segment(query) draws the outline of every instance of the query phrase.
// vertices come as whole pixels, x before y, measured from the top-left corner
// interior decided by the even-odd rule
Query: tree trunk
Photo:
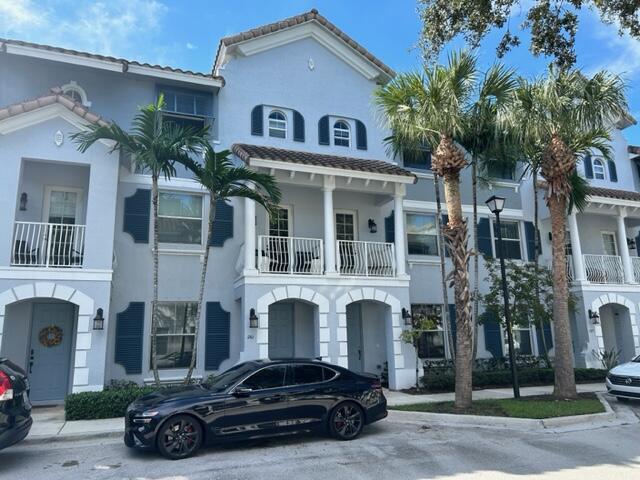
[[[553,276],[553,310],[555,345],[555,355],[554,362],[555,374],[554,397],[561,399],[572,399],[577,398],[574,371],[572,345],[568,305],[568,284],[566,270],[565,242],[567,201],[563,195],[551,195],[547,199],[547,204],[550,212],[552,232]]]
[[[538,183],[538,173],[535,168],[532,173],[533,181],[534,207],[534,242],[535,246],[534,259],[535,285],[534,283],[535,292],[535,296],[537,304],[537,310],[538,312],[541,302],[541,297],[539,275],[539,255],[541,243],[539,228]],[[548,361],[548,349],[544,332],[544,322],[541,317],[535,327],[540,329],[540,334],[539,338],[541,339],[544,351],[544,356]]]
[[[449,219],[446,234],[453,266],[453,277],[456,311],[456,352],[455,375],[455,407],[462,410],[470,409],[472,400],[472,379],[473,357],[471,322],[471,304],[468,267],[469,253],[467,246],[467,226],[462,214],[459,175],[457,171],[448,171],[444,176],[445,195]]]
[[[478,222],[477,193],[477,165],[478,159],[474,157],[472,164],[472,179],[473,223],[472,230],[473,228],[473,303],[472,332],[473,338],[472,342],[473,348],[472,357],[474,361],[477,354],[477,330],[479,310],[479,267],[478,244],[477,226]]]
[[[198,298],[197,302],[196,319],[194,334],[194,342],[191,360],[188,372],[185,379],[185,384],[189,384],[196,364],[197,351],[202,311],[207,270],[212,236],[216,211],[216,200],[211,193],[209,195],[210,199],[208,223],[207,233],[202,265]]]
[[[159,255],[158,248],[159,244],[158,229],[158,175],[152,174],[152,205],[153,227],[153,295],[152,304],[151,327],[151,349],[152,367],[154,379],[156,386],[160,386],[160,379],[158,370],[157,355],[157,314],[158,292],[158,283]]]
[[[441,222],[442,214],[439,181],[439,176],[434,173],[434,186],[436,202],[436,206],[438,243],[438,251],[440,259],[441,285],[442,289],[443,301],[442,319],[446,334],[447,341],[451,358],[455,360],[455,346],[453,340],[452,330],[449,316],[448,303],[448,291],[446,277],[447,277],[446,268],[445,250],[444,227]]]

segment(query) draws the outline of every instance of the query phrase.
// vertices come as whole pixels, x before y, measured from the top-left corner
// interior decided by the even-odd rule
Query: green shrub
[[[125,386],[110,385],[104,391],[75,393],[67,396],[65,400],[65,414],[66,420],[76,420],[99,419],[121,417],[125,415],[126,409],[129,404],[142,396],[157,390],[156,387],[126,384]]]

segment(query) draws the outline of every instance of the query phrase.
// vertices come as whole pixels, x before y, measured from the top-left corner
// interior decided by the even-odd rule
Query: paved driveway
[[[495,480],[516,478],[624,480],[640,479],[640,429],[637,424],[566,433],[526,432],[492,429],[431,427],[425,424],[408,425],[399,423],[392,412],[388,419],[368,427],[362,437],[353,442],[339,442],[319,436],[286,437],[223,447],[210,447],[191,459],[173,462],[162,459],[151,453],[132,451],[124,447],[119,439],[45,444],[24,443],[0,452],[0,478],[33,480],[44,479],[155,479],[169,480],[232,479],[320,479],[324,480],[353,479],[416,479],[437,478]]]

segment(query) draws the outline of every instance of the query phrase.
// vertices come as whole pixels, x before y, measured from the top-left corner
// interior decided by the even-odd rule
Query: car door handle
[[[285,396],[282,394],[276,394],[271,396],[265,397],[262,400],[263,403],[277,403],[284,400]]]

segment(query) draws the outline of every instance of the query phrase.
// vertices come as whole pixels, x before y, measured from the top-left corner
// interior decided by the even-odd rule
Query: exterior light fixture
[[[19,210],[22,211],[26,211],[27,207],[28,196],[26,192],[24,192],[20,195]]]
[[[98,308],[96,314],[96,315],[93,320],[93,330],[103,330],[104,328],[104,321],[103,310],[102,308]]]
[[[377,233],[377,225],[373,219],[369,219],[368,222],[368,226],[370,233]]]
[[[636,249],[636,240],[633,238],[627,238],[626,241],[627,241],[627,245],[629,249]]]
[[[485,202],[489,209],[493,214],[497,214],[501,213],[504,207],[505,202],[505,198],[493,195]]]
[[[597,311],[593,311],[589,309],[588,312],[588,316],[594,325],[596,325],[600,323],[599,319],[600,319],[599,315]]]
[[[403,306],[402,311],[402,317],[405,323],[405,325],[411,325],[412,323],[412,316],[410,312],[405,308]]]
[[[258,323],[259,319],[255,312],[255,311],[254,307],[250,309],[249,320],[249,324],[250,328],[258,328]]]

